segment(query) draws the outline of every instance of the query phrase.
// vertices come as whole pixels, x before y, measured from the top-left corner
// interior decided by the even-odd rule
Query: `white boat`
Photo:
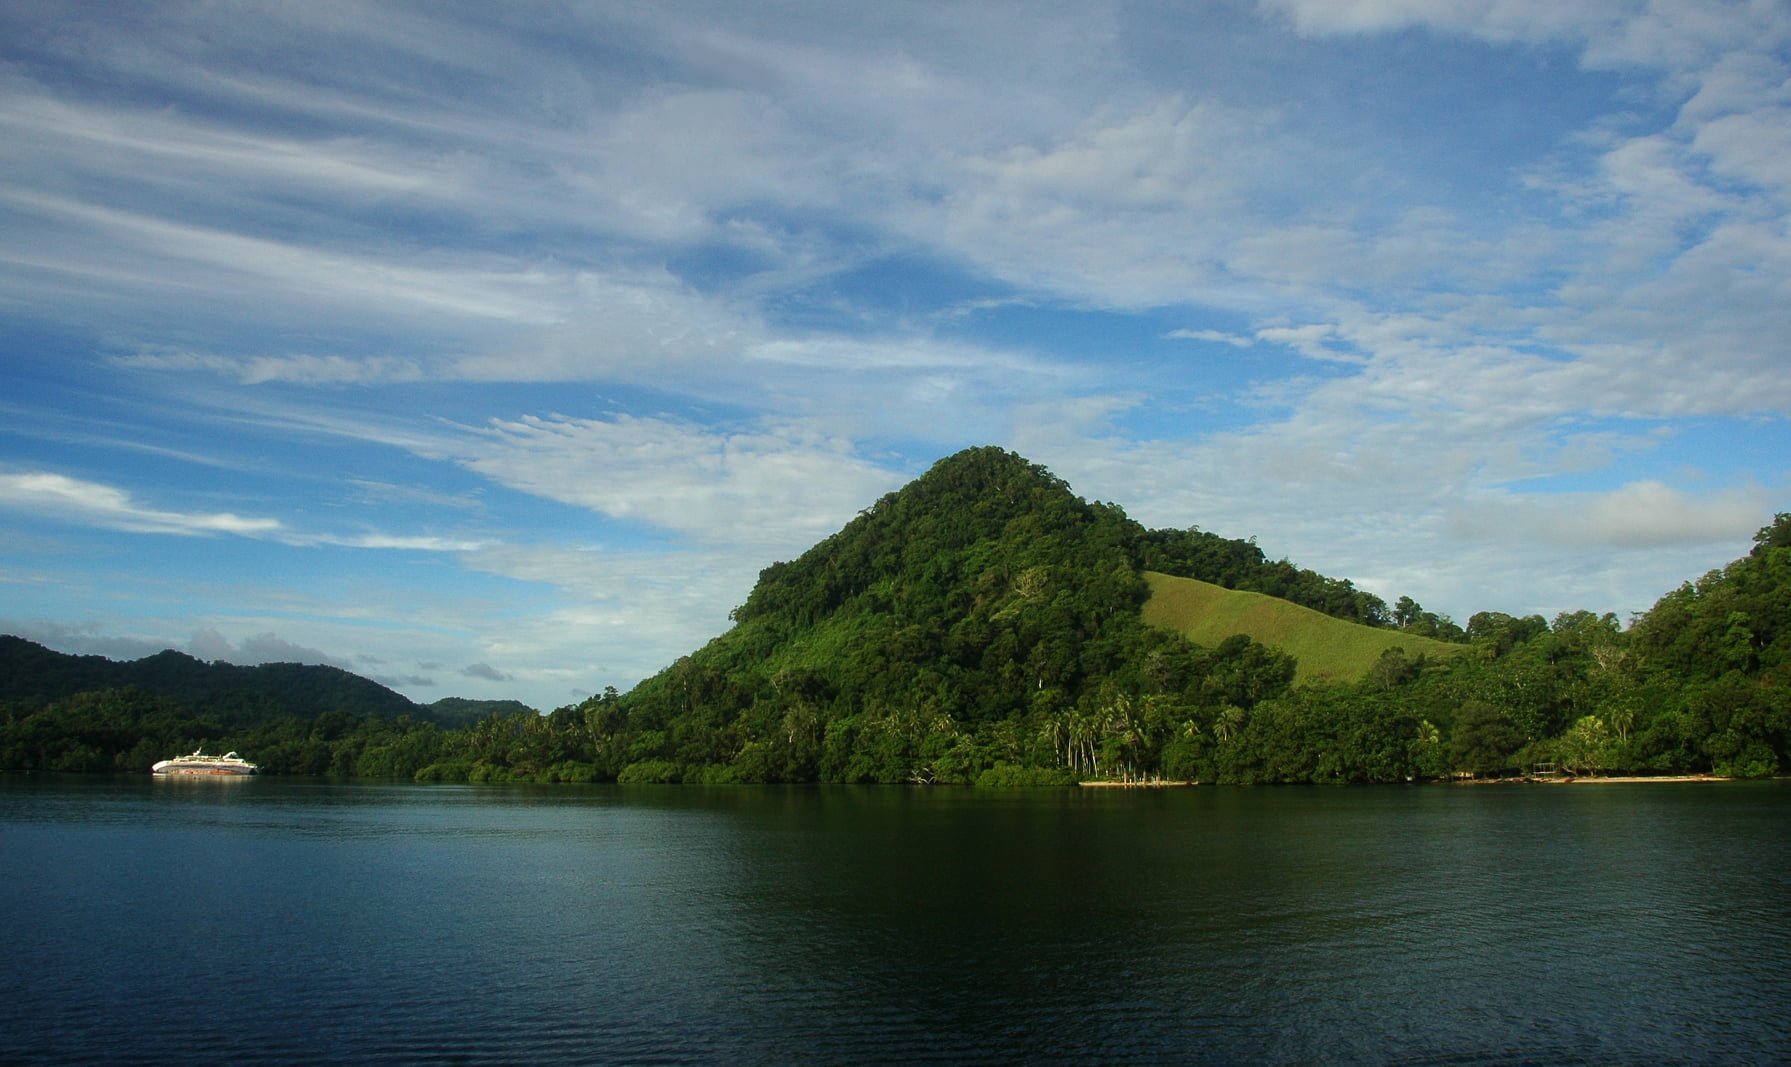
[[[152,765],[152,775],[216,776],[233,776],[252,775],[258,772],[257,765],[242,759],[234,750],[222,756],[204,755],[202,747],[193,754],[160,761]]]

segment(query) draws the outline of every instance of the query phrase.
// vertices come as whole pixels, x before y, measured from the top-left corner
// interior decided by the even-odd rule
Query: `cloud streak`
[[[638,519],[691,540],[798,550],[838,528],[857,510],[850,502],[871,499],[892,487],[890,473],[855,458],[847,441],[827,439],[790,426],[769,425],[727,434],[681,422],[630,417],[607,420],[533,417],[494,424],[481,432],[476,452],[464,461],[468,467],[505,486],[585,508],[618,519]]]
[[[408,536],[383,533],[336,534],[300,532],[273,518],[241,516],[231,512],[184,512],[149,507],[118,487],[47,472],[0,474],[0,508],[128,533],[197,536],[224,534],[271,541],[297,547],[331,546],[362,549],[437,552],[467,552],[479,549],[483,542],[427,535]]]
[[[246,536],[265,536],[278,533],[282,528],[278,520],[241,516],[228,512],[204,513],[170,511],[143,506],[119,488],[45,472],[29,472],[0,475],[0,506],[63,517],[121,531],[195,536],[225,533]]]

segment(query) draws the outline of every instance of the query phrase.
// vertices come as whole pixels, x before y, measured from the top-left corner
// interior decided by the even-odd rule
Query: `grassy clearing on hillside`
[[[1197,644],[1211,647],[1238,633],[1294,656],[1298,662],[1296,683],[1361,680],[1386,649],[1401,648],[1409,658],[1450,656],[1464,651],[1467,646],[1343,621],[1283,600],[1258,593],[1230,590],[1206,582],[1149,572],[1145,574],[1152,593],[1141,614],[1146,623],[1174,630]]]

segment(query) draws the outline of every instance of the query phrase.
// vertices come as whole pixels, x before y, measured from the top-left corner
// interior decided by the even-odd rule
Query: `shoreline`
[[[1455,780],[1447,784],[1469,786],[1511,784],[1556,785],[1595,784],[1720,782],[1728,782],[1736,779],[1705,774],[1681,774],[1673,775],[1554,776],[1550,777],[1527,776]]]
[[[1451,786],[1627,784],[1638,783],[1707,783],[1732,782],[1738,779],[1707,774],[1581,776],[1560,776],[1548,777],[1528,776],[1443,780],[1415,784],[1437,784]],[[1078,788],[1137,789],[1170,788],[1191,788],[1202,784],[1197,780],[1177,780],[1150,779],[1146,780],[1083,780],[1076,783]]]

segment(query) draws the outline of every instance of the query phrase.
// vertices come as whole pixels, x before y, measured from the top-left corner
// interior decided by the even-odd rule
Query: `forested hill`
[[[861,539],[889,541],[906,537],[911,522],[924,539],[938,535],[975,540],[997,532],[994,526],[1040,503],[1047,511],[1074,506],[1097,514],[1104,523],[1102,537],[1120,542],[1132,569],[1203,581],[1227,589],[1260,593],[1363,625],[1401,629],[1444,640],[1462,640],[1461,627],[1403,596],[1392,610],[1380,597],[1356,588],[1350,580],[1327,577],[1283,559],[1271,561],[1254,540],[1226,538],[1197,528],[1147,530],[1113,505],[1084,504],[1067,485],[1044,468],[995,447],[973,448],[942,460],[922,478],[876,502],[839,533],[823,541],[794,563],[775,564],[761,573],[760,585],[736,617],[748,616],[769,606],[818,612],[837,606],[842,590],[831,585],[849,572],[865,573],[898,561],[886,551],[869,558]],[[799,606],[779,601],[790,594],[810,598]],[[978,517],[976,524],[959,522],[966,509]]]
[[[445,697],[423,706],[425,717],[444,726],[465,727],[491,716],[503,716],[535,713],[528,706],[519,701],[511,699],[500,700]]]
[[[887,495],[796,560],[766,567],[730,631],[619,699],[592,705],[610,742],[608,771],[641,778],[697,775],[714,780],[953,781],[997,761],[1078,776],[1142,765],[1144,740],[1191,724],[1221,707],[1246,708],[1285,689],[1295,673],[1292,659],[1241,637],[1206,650],[1140,620],[1146,561],[1185,568],[1211,536],[1193,532],[1152,536],[1115,506],[1084,501],[1048,471],[998,448],[977,448],[946,458],[901,491]],[[1098,743],[1115,719],[1136,744],[1104,752]]]
[[[135,661],[115,661],[98,656],[65,655],[12,635],[0,636],[0,703],[32,706],[67,700],[80,694],[129,689],[166,700],[187,713],[232,726],[248,726],[287,716],[312,718],[327,711],[344,712],[357,717],[393,717],[408,715],[420,719],[435,719],[433,713],[380,684],[333,666],[280,663],[246,666],[204,661],[170,649]]]

